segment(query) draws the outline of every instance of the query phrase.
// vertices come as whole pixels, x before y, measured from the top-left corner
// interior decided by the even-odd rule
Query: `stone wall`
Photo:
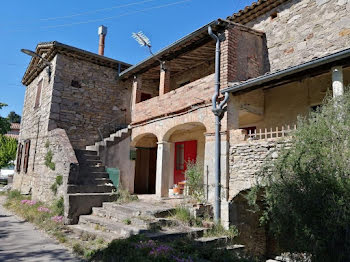
[[[111,131],[105,124],[113,121],[114,124],[126,124],[130,122],[131,85],[126,82],[117,81],[117,69],[113,69],[101,66],[85,61],[59,54],[58,53],[52,103],[51,107],[50,124],[50,129],[58,127],[65,129],[70,140],[74,148],[84,149],[86,145],[91,145],[100,140],[98,132],[98,128],[103,127],[103,132],[106,137]]]
[[[299,64],[346,48],[350,46],[350,0],[291,0],[283,4],[250,22],[246,25],[255,29],[260,30],[266,33],[267,44],[271,71],[275,71]],[[273,19],[269,16],[277,11],[277,17]]]
[[[267,140],[245,141],[245,142],[230,144],[230,151],[229,161],[230,165],[229,170],[230,175],[229,184],[229,198],[230,202],[240,192],[248,189],[256,184],[258,178],[257,174],[262,168],[266,162],[278,157],[278,153],[286,144],[287,140],[283,139],[269,139]]]

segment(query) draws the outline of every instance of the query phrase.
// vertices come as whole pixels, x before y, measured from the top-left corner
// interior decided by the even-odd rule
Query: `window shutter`
[[[27,140],[25,143],[25,148],[24,159],[23,168],[25,173],[27,173],[29,158],[30,144],[30,140]]]
[[[23,144],[19,143],[17,153],[16,171],[19,173],[21,170],[22,154]]]
[[[41,93],[43,84],[43,80],[40,80],[37,87],[37,91],[35,103],[34,109],[35,108],[39,107],[40,103]]]

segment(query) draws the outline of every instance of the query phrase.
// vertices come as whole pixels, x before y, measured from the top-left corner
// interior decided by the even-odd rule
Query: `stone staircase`
[[[104,202],[115,201],[116,196],[113,192],[115,188],[107,172],[106,174],[105,169],[96,151],[80,150],[75,150],[76,155],[79,163],[79,172],[73,184],[67,184],[67,195],[69,204],[68,219],[70,224],[76,224],[80,215],[89,214],[91,213],[92,207],[99,207]]]
[[[109,136],[110,137],[105,138],[101,141],[97,142],[93,145],[87,146],[86,149],[87,150],[99,152],[105,148],[118,143],[120,141],[124,139],[128,136],[130,131],[128,127],[125,127],[125,128],[118,130],[114,133]]]
[[[92,235],[109,241],[120,238],[126,238],[132,235],[142,234],[151,239],[158,239],[167,240],[182,237],[189,237],[195,239],[202,237],[206,229],[202,228],[193,228],[183,225],[178,221],[168,217],[173,207],[165,205],[160,202],[150,202],[139,200],[127,204],[109,203],[103,203],[102,207],[94,207],[91,215],[84,215],[80,216],[78,225],[71,225],[70,228],[76,235],[81,236],[84,234]]]

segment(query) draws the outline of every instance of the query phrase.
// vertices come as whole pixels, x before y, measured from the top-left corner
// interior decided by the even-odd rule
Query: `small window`
[[[37,90],[35,104],[34,108],[38,108],[40,105],[41,96],[43,83],[43,80],[40,80],[37,86]]]
[[[142,102],[148,100],[152,98],[152,95],[147,93],[141,93],[141,101],[139,102]]]
[[[184,170],[184,144],[182,143],[178,143],[180,144],[176,144],[176,170]]]
[[[278,13],[277,12],[273,12],[270,16],[271,20],[273,20],[278,17]]]
[[[30,140],[26,140],[24,146],[25,149],[24,154],[24,160],[23,167],[24,173],[27,173],[29,160],[30,144]]]
[[[75,80],[72,80],[71,82],[71,86],[77,88],[81,88],[81,83],[80,85],[79,81]]]

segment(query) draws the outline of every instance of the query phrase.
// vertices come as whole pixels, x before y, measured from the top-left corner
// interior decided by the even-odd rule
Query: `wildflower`
[[[63,216],[55,216],[51,218],[51,220],[57,223],[62,223],[63,221]]]
[[[39,206],[37,210],[40,212],[49,213],[50,213],[50,209],[46,208],[47,207],[40,206],[40,208]]]
[[[149,254],[150,255],[157,257],[160,256],[166,256],[174,250],[170,247],[165,245],[160,245],[160,246],[152,248],[152,249]]]
[[[137,244],[136,245],[135,244],[136,248],[140,249],[147,248],[152,248],[156,246],[156,244],[153,240],[150,240],[146,241],[141,241]]]
[[[21,204],[26,204],[32,206],[38,203],[34,200],[30,200],[26,199],[25,200],[21,200]]]

